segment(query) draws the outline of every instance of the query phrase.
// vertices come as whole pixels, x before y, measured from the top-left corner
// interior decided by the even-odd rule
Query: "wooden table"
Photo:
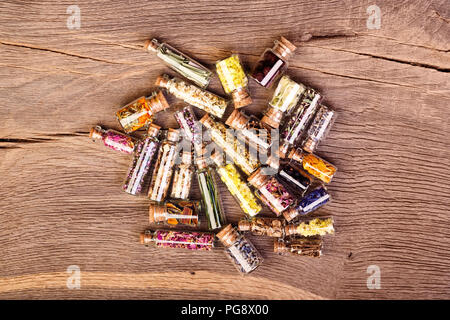
[[[382,0],[375,1],[381,12],[369,7],[374,1],[203,1],[80,1],[3,1],[0,5],[0,104],[3,116],[0,127],[0,298],[14,299],[19,298],[168,298],[359,299],[450,298],[449,137],[450,71],[450,7],[447,0],[402,2]],[[233,52],[240,52],[246,67],[251,67],[263,50],[282,34],[299,46],[288,70],[290,76],[321,91],[325,96],[325,103],[337,109],[339,116],[327,140],[320,145],[317,153],[340,168],[329,188],[333,202],[318,211],[319,215],[333,214],[337,233],[325,239],[324,257],[317,259],[277,256],[272,251],[272,239],[250,237],[265,257],[264,264],[250,276],[241,277],[221,251],[198,253],[147,248],[139,244],[139,233],[148,226],[148,199],[131,197],[120,190],[131,157],[107,149],[88,140],[88,129],[97,124],[119,129],[114,113],[120,106],[151,91],[156,76],[169,70],[153,55],[142,50],[144,40],[153,37],[166,41],[209,65]],[[245,111],[258,115],[265,108],[270,92],[251,82],[250,88],[254,101]],[[242,214],[222,184],[221,192],[228,220],[236,223]],[[80,289],[71,289],[66,284],[71,275],[69,266],[77,266],[81,273]],[[382,287],[369,289],[368,279],[379,267]],[[157,117],[157,125],[176,126],[171,114]],[[219,83],[215,77],[210,90],[224,95]],[[73,3],[81,12],[80,29],[74,16]],[[196,184],[192,198],[199,198]],[[376,23],[380,12],[381,25]]]

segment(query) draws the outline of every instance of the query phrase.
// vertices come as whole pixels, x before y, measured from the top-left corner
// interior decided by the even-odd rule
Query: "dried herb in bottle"
[[[123,133],[110,129],[104,129],[100,126],[96,126],[90,130],[89,137],[94,140],[102,140],[103,144],[107,147],[113,150],[129,154],[133,153],[135,147],[136,141],[135,139]]]
[[[322,253],[322,237],[290,237],[283,239],[274,239],[274,252],[283,255],[287,254],[288,255],[304,256],[313,257],[320,257]]]
[[[307,214],[318,209],[327,203],[331,200],[331,198],[328,192],[324,186],[319,186],[305,195],[296,206],[282,213],[288,222],[292,221],[296,218]]]
[[[259,236],[279,237],[284,237],[285,233],[285,221],[280,219],[272,218],[259,217],[255,217],[250,220],[243,219],[238,222],[238,230],[243,232],[248,231],[254,235]]]
[[[189,231],[163,230],[154,230],[156,231],[147,230],[140,235],[140,242],[147,246],[151,244],[155,245],[156,247],[167,248],[181,248],[191,250],[203,250],[210,251],[214,246],[214,234],[210,233]]]
[[[313,153],[316,149],[320,141],[324,140],[336,118],[337,115],[335,111],[331,110],[330,108],[323,105],[320,105],[318,110],[312,122],[307,131],[307,136],[303,144],[303,149],[309,153]]]
[[[161,203],[154,202],[149,205],[149,220],[150,224],[163,224],[170,227],[181,225],[191,227],[199,227],[199,214],[201,210],[201,205],[200,201],[180,200],[172,199]]]
[[[315,218],[307,221],[303,221],[295,224],[289,224],[284,227],[285,235],[288,236],[295,236],[293,235],[306,237],[317,236],[323,236],[327,234],[334,234],[333,218]]]
[[[287,114],[294,109],[306,88],[303,84],[295,82],[289,76],[285,75],[280,79],[271,99],[269,103],[270,106],[286,114]]]
[[[302,194],[306,191],[311,184],[312,180],[310,176],[305,172],[297,165],[294,163],[284,163],[279,169],[278,175],[285,181],[297,191]]]
[[[305,171],[326,183],[329,183],[332,179],[337,170],[337,168],[330,163],[313,154],[307,153],[303,151],[299,148],[290,150],[288,158],[293,160],[299,163]]]
[[[171,189],[171,198],[180,199],[188,199],[191,187],[191,183],[194,171],[194,168],[192,164],[192,155],[190,151],[183,151],[181,159],[181,163],[176,166],[173,178]]]

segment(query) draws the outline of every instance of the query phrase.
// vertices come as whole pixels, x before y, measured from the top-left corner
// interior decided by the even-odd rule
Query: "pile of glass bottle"
[[[117,151],[132,154],[132,159],[122,190],[132,195],[146,194],[150,200],[149,221],[154,227],[140,234],[140,242],[145,245],[153,244],[158,247],[179,248],[194,250],[212,250],[218,242],[240,272],[248,273],[256,269],[263,261],[261,254],[245,236],[245,232],[274,238],[274,253],[316,257],[322,256],[322,236],[334,233],[333,217],[310,217],[311,213],[331,200],[325,185],[331,182],[337,168],[314,154],[319,143],[326,136],[336,117],[336,112],[321,103],[322,97],[319,92],[284,75],[288,65],[288,60],[297,48],[282,36],[272,47],[265,51],[248,76],[267,89],[277,83],[262,117],[248,116],[239,109],[253,103],[248,88],[248,79],[238,55],[234,54],[216,63],[216,71],[226,94],[231,95],[229,100],[205,90],[214,72],[166,43],[160,43],[155,39],[146,42],[144,48],[155,53],[168,66],[186,79],[164,75],[158,77],[155,84],[162,89],[128,103],[115,114],[125,133],[96,127],[91,129],[90,137]],[[243,216],[237,225],[227,224],[217,183],[218,175],[243,211]],[[181,128],[162,129],[152,122],[158,112],[171,112]],[[192,179],[196,175],[202,197],[201,201],[189,200]],[[164,94],[171,94],[184,102],[171,108]],[[127,135],[141,128],[147,128],[147,134],[140,139]],[[275,217],[259,217],[264,204],[277,216]],[[223,123],[222,120],[230,99],[235,109]],[[206,219],[210,232],[197,231],[202,219]],[[198,121],[192,106],[207,113]]]

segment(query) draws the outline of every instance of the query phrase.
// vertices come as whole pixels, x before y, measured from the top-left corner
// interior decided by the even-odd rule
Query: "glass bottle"
[[[143,139],[138,141],[135,148],[132,161],[130,166],[122,189],[129,194],[136,195],[141,193],[145,182],[153,159],[159,145],[159,141],[157,137],[159,133],[160,127],[154,124],[150,124],[148,128],[147,135]]]
[[[185,106],[178,108],[178,110],[174,112],[174,116],[184,134],[185,137],[189,140],[195,145],[201,144],[202,138],[201,126],[197,119],[193,110],[191,106],[185,104]]]
[[[262,174],[261,168],[260,168],[252,174],[248,179],[248,182],[255,187],[258,191],[256,193],[265,204],[278,216],[287,209],[295,203],[295,198],[279,181],[275,176],[270,176]]]
[[[259,217],[255,217],[250,220],[243,219],[238,222],[238,230],[243,232],[248,231],[252,234],[258,236],[280,237],[284,237],[285,233],[285,221],[280,219],[272,218]]]
[[[151,244],[155,245],[156,247],[167,248],[181,248],[191,250],[203,250],[210,251],[214,246],[214,234],[210,233],[189,231],[163,230],[154,230],[156,231],[147,230],[140,235],[140,243],[147,246]]]
[[[248,79],[241,64],[238,54],[234,54],[229,57],[220,61],[216,62],[216,70],[222,85],[226,94],[231,94],[234,104],[235,108],[240,108],[248,105],[252,103],[252,100],[249,93],[247,86],[248,86]]]
[[[181,225],[191,227],[197,227],[200,225],[199,218],[199,214],[201,210],[201,201],[180,200],[172,199],[162,203],[152,202],[149,207],[149,220],[150,224],[163,224],[171,227]]]
[[[226,222],[225,216],[221,202],[219,191],[214,174],[214,172],[211,167],[208,166],[205,156],[199,155],[196,159],[197,171],[197,175],[199,186],[201,193],[209,229],[214,230],[222,227]]]
[[[320,105],[315,117],[312,122],[307,131],[307,136],[303,144],[303,148],[306,152],[313,153],[316,149],[320,141],[324,139],[328,133],[335,120],[337,115],[335,111],[331,110],[330,108],[323,105]]]
[[[324,182],[329,183],[332,179],[337,170],[335,166],[328,162],[313,154],[304,152],[302,149],[298,148],[296,149],[292,149],[288,155],[288,158],[296,161],[301,164],[303,169],[310,174]]]
[[[281,78],[274,92],[271,100],[269,103],[270,106],[282,112],[287,114],[291,112],[295,107],[306,88],[303,84],[295,82],[289,76],[285,75],[281,77]]]
[[[156,91],[147,97],[143,97],[139,98],[128,104],[118,111],[117,111],[116,115],[118,120],[125,132],[129,133],[139,129],[143,127],[153,121],[153,116],[157,113],[166,109],[169,108],[169,104],[161,91]]]
[[[285,235],[288,236],[292,236],[296,235],[297,236],[309,237],[314,236],[323,236],[327,234],[334,234],[334,228],[333,224],[334,224],[333,218],[315,218],[307,221],[303,221],[295,224],[289,224],[284,227]]]
[[[289,222],[300,216],[305,215],[315,210],[329,202],[331,198],[328,192],[324,186],[319,186],[304,196],[301,200],[296,206],[286,210],[283,214],[287,221]]]
[[[238,110],[234,110],[228,118],[225,123],[225,124],[234,129],[239,130],[243,136],[247,138],[248,144],[256,150],[260,150],[265,151],[272,145],[270,127],[262,123],[254,116],[249,116],[242,112]]]
[[[321,97],[320,93],[309,87],[304,93],[298,106],[294,109],[292,113],[285,122],[281,131],[280,135],[282,140],[292,145],[297,145],[302,135],[305,131],[312,119],[318,108]]]
[[[278,175],[291,186],[296,190],[300,192],[300,194],[304,194],[312,182],[312,178],[305,172],[296,164],[291,162],[286,163],[285,160],[279,169]]]
[[[194,85],[187,83],[179,78],[171,77],[167,75],[160,75],[157,79],[155,84],[166,89],[177,98],[182,100],[191,105],[210,113],[219,118],[222,117],[226,109],[228,103],[225,99],[205,90],[203,90]]]
[[[269,88],[276,78],[282,74],[287,68],[288,64],[288,60],[295,50],[297,48],[293,44],[283,37],[281,37],[279,41],[277,40],[274,41],[274,46],[271,50],[270,48],[266,49],[255,66],[253,70],[250,75],[256,82],[264,87]]]
[[[212,73],[210,70],[185,54],[179,51],[166,43],[160,43],[156,38],[151,40],[147,40],[144,46],[146,50],[155,52],[157,57],[161,59],[166,65],[197,85],[202,88],[206,88],[209,84]]]
[[[104,129],[100,126],[95,126],[90,131],[89,137],[94,140],[102,140],[105,146],[116,151],[129,154],[133,153],[135,147],[136,141],[135,139],[123,133],[110,129]]]
[[[255,159],[255,158],[245,146],[245,144],[240,142],[237,138],[230,134],[227,134],[227,130],[224,124],[220,122],[215,121],[206,113],[200,120],[200,121],[206,128],[210,130],[211,140],[217,144],[233,161],[237,166],[241,168],[244,173],[248,175],[255,171],[259,166],[259,161]]]
[[[220,231],[216,235],[221,242],[226,248],[226,252],[233,262],[236,268],[242,273],[247,274],[254,270],[262,263],[263,259],[262,257],[252,243],[242,235],[234,228],[229,224]]]
[[[192,155],[190,151],[183,151],[181,158],[181,163],[176,166],[173,178],[171,189],[171,198],[180,199],[184,199],[184,200],[188,199],[191,187],[191,183],[194,171],[194,169],[191,161]]]
[[[322,237],[290,237],[283,239],[274,239],[274,252],[283,255],[292,255],[301,256],[316,257],[320,257],[322,253]]]
[[[245,180],[243,180],[235,165],[232,163],[225,164],[223,156],[220,152],[215,152],[210,156],[216,165],[216,170],[219,176],[244,212],[246,214],[251,217],[257,215],[262,209],[261,205],[249,186]]]
[[[148,195],[149,199],[155,201],[162,201],[166,198],[174,169],[174,163],[177,155],[176,151],[179,138],[179,133],[176,129],[168,128],[166,139],[161,144],[152,175]]]

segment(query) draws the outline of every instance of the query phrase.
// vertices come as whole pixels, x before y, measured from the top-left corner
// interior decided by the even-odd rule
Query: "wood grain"
[[[73,2],[59,1],[4,1],[0,3],[0,103],[3,119],[0,129],[0,213],[0,298],[12,299],[85,298],[166,298],[361,299],[372,298],[383,299],[450,298],[450,233],[449,202],[450,34],[448,2],[423,0],[402,2],[376,1],[383,15],[380,30],[368,30],[366,26],[368,1],[188,1],[76,2],[81,10],[81,29],[68,30],[66,8]],[[271,249],[271,239],[251,238],[265,257],[264,265],[249,277],[240,277],[222,252],[196,253],[144,248],[138,242],[138,234],[147,227],[147,200],[126,195],[119,189],[130,159],[90,142],[86,134],[95,123],[118,129],[114,113],[122,105],[151,91],[156,76],[168,70],[156,58],[142,50],[143,42],[152,36],[167,41],[209,65],[233,52],[241,53],[245,66],[250,67],[266,47],[282,34],[300,46],[290,61],[289,75],[320,90],[325,96],[325,102],[338,110],[339,116],[328,138],[319,147],[318,154],[337,165],[339,171],[329,188],[334,200],[315,214],[322,215],[332,214],[336,220],[336,236],[326,238],[324,257],[318,260],[276,256]],[[271,93],[251,82],[250,89],[255,102],[245,111],[259,115]],[[242,215],[224,186],[220,185],[228,220],[235,223]],[[69,290],[66,286],[69,265],[79,265],[82,276],[81,289]],[[381,290],[367,289],[367,268],[372,264],[381,268]],[[158,117],[157,124],[175,126],[173,116],[166,114]],[[224,95],[216,77],[210,89]],[[200,197],[196,185],[193,198]]]

